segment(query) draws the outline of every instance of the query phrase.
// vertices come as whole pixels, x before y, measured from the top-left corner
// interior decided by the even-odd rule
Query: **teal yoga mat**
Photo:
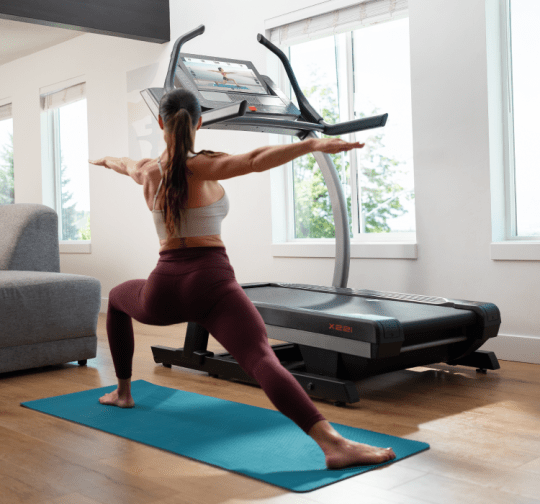
[[[279,412],[152,384],[143,380],[132,381],[132,394],[136,407],[129,409],[100,405],[98,398],[116,389],[116,385],[22,403],[22,406],[116,435],[253,478],[296,492],[307,492],[352,477],[385,464],[334,470],[326,470],[324,455],[315,442],[291,421]],[[349,439],[382,447],[392,447],[397,455],[396,461],[428,449],[428,444],[333,423],[335,429]]]

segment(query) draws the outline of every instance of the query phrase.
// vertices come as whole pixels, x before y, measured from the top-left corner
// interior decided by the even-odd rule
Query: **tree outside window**
[[[300,43],[289,48],[291,63],[303,92],[325,121],[331,124],[389,112],[387,127],[356,133],[354,138],[366,144],[363,149],[331,156],[339,175],[346,198],[349,217],[351,239],[366,235],[414,232],[414,188],[412,160],[412,114],[411,110],[408,19],[400,19],[350,32]],[[324,179],[312,155],[307,155],[292,162],[292,181],[294,205],[294,238],[333,238],[335,234],[331,205]],[[353,80],[353,89],[347,84]],[[344,139],[351,140],[347,134]]]

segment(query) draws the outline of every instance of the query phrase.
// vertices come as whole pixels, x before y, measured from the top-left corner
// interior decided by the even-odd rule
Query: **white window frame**
[[[512,66],[511,34],[510,15],[510,0],[503,0],[502,5],[504,15],[502,19],[502,40],[503,44],[502,48],[503,90],[503,104],[505,112],[503,119],[504,135],[503,143],[505,159],[505,236],[506,240],[518,240],[517,231],[515,169],[514,130],[513,97]]]
[[[486,0],[486,19],[488,71],[488,95],[490,131],[490,151],[492,210],[492,233],[491,260],[530,261],[540,261],[540,237],[517,236],[514,140],[511,28],[510,19],[510,0]]]
[[[335,257],[335,239],[296,239],[294,235],[294,203],[292,187],[293,182],[292,163],[271,172],[273,237],[272,252],[275,257]],[[358,208],[358,193],[356,185],[357,164],[355,156],[349,156],[351,175],[353,236],[351,240],[351,258],[417,259],[416,232],[406,233],[380,233],[359,233],[359,219],[354,210]],[[270,38],[273,30],[277,27],[325,14],[356,5],[360,5],[369,1],[331,0],[331,1],[265,21],[266,37]],[[353,120],[354,112],[352,44],[352,30],[359,28],[357,23],[340,26],[334,33],[346,33],[347,77],[346,81],[348,98],[347,109],[349,117],[341,120]],[[268,74],[276,77],[280,88],[286,92],[289,88],[289,81],[281,64],[276,64],[274,55],[267,55]],[[305,38],[295,38],[292,45],[310,40],[310,34],[306,33]],[[400,12],[394,19],[408,18],[408,10]],[[273,143],[286,143],[286,137],[273,137]],[[289,45],[277,44],[286,54]],[[354,140],[354,134],[349,134],[349,140]]]
[[[13,122],[13,110],[12,112],[13,106],[12,99],[10,98],[3,98],[5,99],[0,99],[0,108],[7,107],[9,107],[9,112],[8,117],[1,118],[1,116],[0,115],[0,120],[7,120],[11,119]]]
[[[57,205],[61,198],[61,183],[59,134],[58,127],[58,120],[59,108],[56,108],[48,113],[41,112],[41,124],[42,146],[41,152],[42,158],[42,197],[43,204],[52,208],[58,213]],[[75,241],[67,240],[59,240],[59,245],[60,253],[69,254],[87,254],[91,253],[91,240],[79,240]],[[79,76],[59,83],[44,87],[40,89],[40,99],[47,95],[60,92],[71,87],[86,83],[85,76]],[[59,214],[58,225],[59,236],[61,236],[61,230],[62,222]]]

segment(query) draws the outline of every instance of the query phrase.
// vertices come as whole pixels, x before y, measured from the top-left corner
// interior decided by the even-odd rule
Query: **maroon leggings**
[[[325,419],[295,378],[282,366],[268,342],[264,321],[237,281],[224,247],[201,247],[168,250],[161,252],[159,262],[147,280],[131,280],[121,284],[110,291],[107,319],[107,332],[116,375],[120,379],[131,379],[134,348],[134,338],[132,318],[144,324],[162,326],[194,321],[203,327],[232,355],[246,373],[257,381],[277,409],[292,420],[307,433],[315,423]]]

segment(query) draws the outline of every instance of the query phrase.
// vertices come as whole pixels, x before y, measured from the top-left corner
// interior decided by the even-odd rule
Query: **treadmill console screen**
[[[245,93],[263,95],[269,94],[253,64],[248,61],[218,59],[202,56],[181,54],[178,60],[179,70],[190,77],[200,91],[210,91],[228,93]]]

